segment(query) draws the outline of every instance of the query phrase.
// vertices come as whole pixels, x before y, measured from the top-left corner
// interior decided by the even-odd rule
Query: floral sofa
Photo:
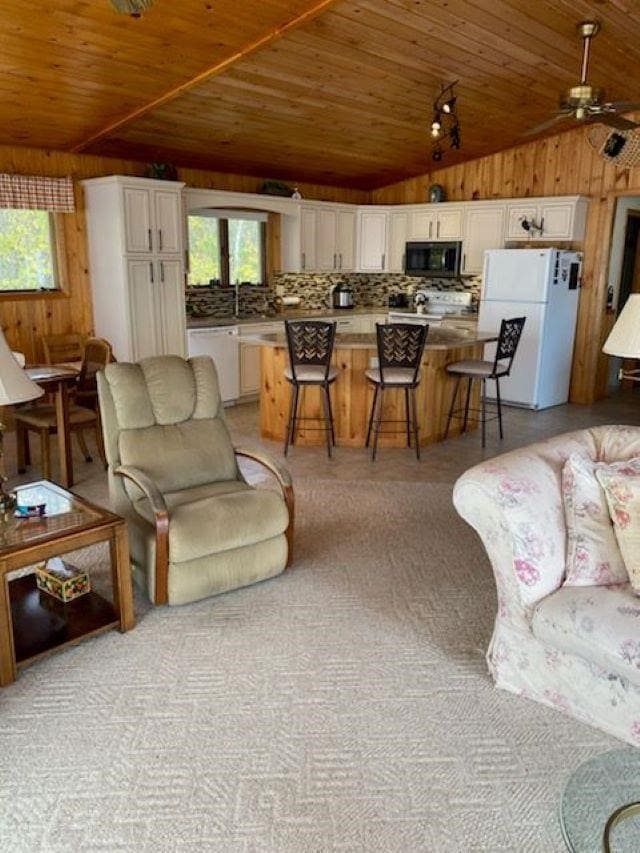
[[[497,686],[556,708],[635,745],[640,745],[640,601],[627,583],[608,586],[563,586],[565,570],[566,530],[560,478],[565,461],[573,452],[587,453],[594,461],[613,462],[640,456],[640,427],[604,426],[562,435],[500,456],[471,468],[460,477],[454,488],[454,505],[461,516],[477,531],[489,556],[497,584],[498,610],[486,661]]]

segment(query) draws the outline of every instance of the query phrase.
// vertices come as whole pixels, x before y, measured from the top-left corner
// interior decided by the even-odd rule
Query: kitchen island
[[[482,358],[484,343],[496,340],[496,335],[446,328],[436,328],[429,331],[422,362],[422,379],[416,394],[420,442],[423,446],[443,439],[447,415],[455,382],[446,372],[446,365],[463,359]],[[376,336],[372,334],[338,334],[335,340],[333,362],[340,372],[331,389],[337,446],[362,448],[365,444],[368,420],[373,396],[373,385],[366,380],[365,369],[377,364]],[[262,335],[240,335],[241,342],[261,347],[260,425],[262,438],[284,441],[288,416],[291,387],[284,377],[284,370],[288,363],[287,343],[283,333]],[[322,425],[322,402],[318,387],[306,387],[301,392],[301,416],[315,420],[302,423],[296,434],[296,443],[302,445],[319,445],[325,442],[324,433],[316,429]],[[404,420],[404,397],[401,391],[389,390],[385,392],[384,419]],[[397,423],[398,434],[380,432],[379,446],[406,446],[406,434],[402,423]],[[470,405],[477,407],[479,403],[479,384],[475,382]],[[453,421],[449,435],[459,434],[461,426],[459,421]],[[477,420],[470,416],[468,429],[477,428]],[[465,383],[461,383],[459,406],[463,404],[462,395]],[[388,424],[384,429],[394,428]]]

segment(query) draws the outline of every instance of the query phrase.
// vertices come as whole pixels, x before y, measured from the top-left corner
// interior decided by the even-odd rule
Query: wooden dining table
[[[69,421],[69,390],[77,380],[79,369],[68,365],[45,365],[25,368],[28,377],[46,392],[55,396],[56,423],[59,457],[60,476],[59,483],[68,489],[73,486],[73,469],[70,426]]]

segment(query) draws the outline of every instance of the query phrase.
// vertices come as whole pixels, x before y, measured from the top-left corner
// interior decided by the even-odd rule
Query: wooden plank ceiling
[[[0,36],[0,143],[79,151],[286,179],[371,188],[427,171],[432,165],[429,131],[433,100],[442,84],[456,79],[463,149],[445,152],[444,166],[501,150],[523,141],[522,133],[553,114],[561,91],[579,79],[580,43],[574,27],[579,20],[597,17],[604,26],[593,47],[589,80],[605,87],[610,100],[640,100],[640,4],[635,0],[430,0],[251,0],[160,0],[138,21],[114,12],[108,0],[43,0],[33,7],[22,0],[3,0],[3,25]]]

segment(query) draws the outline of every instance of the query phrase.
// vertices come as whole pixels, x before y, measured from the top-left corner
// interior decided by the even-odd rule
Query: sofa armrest
[[[561,585],[564,576],[566,559],[566,529],[561,490],[561,473],[566,457],[577,448],[575,442],[551,440],[500,456],[476,466],[461,476],[454,487],[453,500],[457,511],[478,533],[490,559],[496,580],[501,610],[513,617],[518,613],[527,621],[534,606]]]
[[[291,475],[287,468],[261,450],[239,446],[234,448],[236,456],[248,459],[256,462],[274,474],[280,486],[284,500],[286,504],[289,516],[289,522],[285,534],[287,538],[288,548],[287,568],[291,565],[293,554],[293,543],[295,508],[295,500]]]
[[[168,509],[164,497],[153,480],[142,470],[132,466],[121,466],[114,470],[114,475],[130,480],[141,490],[149,502],[154,515],[156,537],[155,558],[155,583],[154,604],[159,605],[168,604],[169,526],[169,518]]]

